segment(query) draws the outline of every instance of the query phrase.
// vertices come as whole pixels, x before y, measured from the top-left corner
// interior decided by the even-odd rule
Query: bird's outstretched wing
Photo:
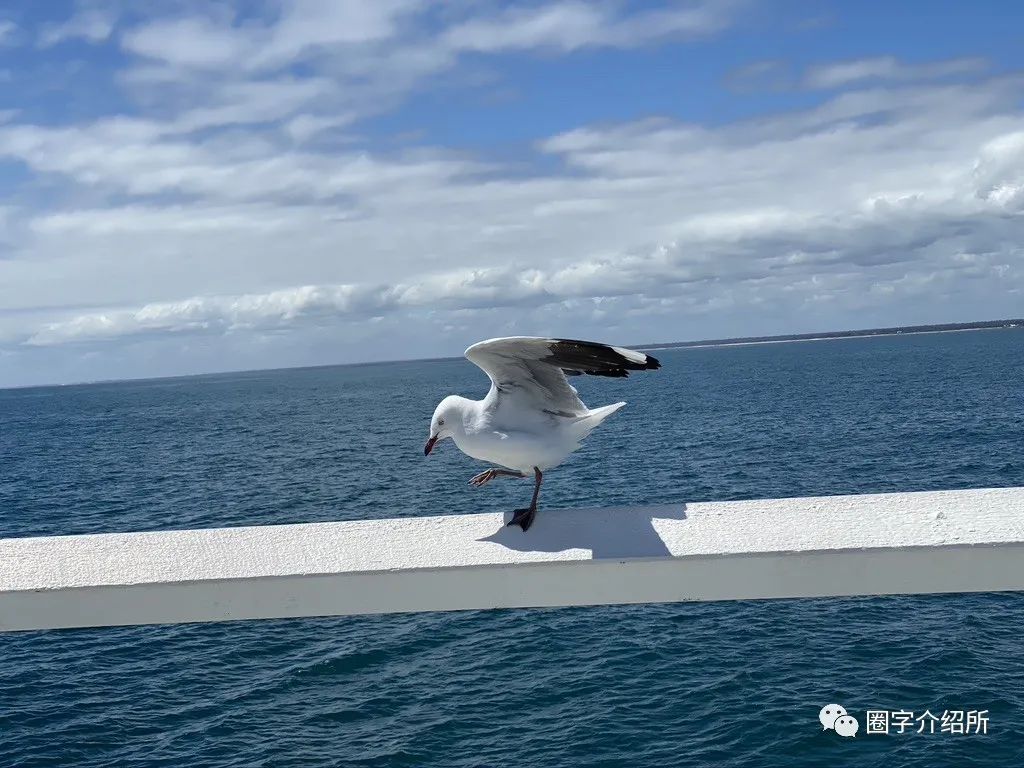
[[[584,374],[624,378],[632,370],[650,370],[660,368],[658,360],[641,352],[587,341],[533,337],[508,337],[485,340],[466,349],[465,356],[484,371],[492,381],[492,390],[499,395],[532,400],[535,407],[560,415],[573,416],[585,413],[589,410],[579,398],[576,391],[567,381],[566,375]]]

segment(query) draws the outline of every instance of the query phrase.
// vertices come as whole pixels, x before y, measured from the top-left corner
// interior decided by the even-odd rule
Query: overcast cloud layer
[[[0,166],[5,172],[0,201],[0,385],[454,354],[481,337],[519,332],[588,336],[624,343],[1005,317],[1024,314],[1024,74],[973,55],[908,63],[898,53],[801,65],[773,60],[748,61],[721,78],[720,90],[741,101],[762,89],[789,92],[785,108],[765,108],[724,120],[633,114],[598,124],[573,122],[549,134],[520,141],[425,140],[405,106],[417,95],[441,91],[485,111],[518,60],[556,68],[578,56],[638,56],[647,50],[714,45],[755,17],[755,3],[700,1],[633,10],[613,2],[531,5],[283,0],[237,10],[222,4],[169,4],[156,18],[127,3],[81,3],[56,19],[0,18],[0,77],[22,87],[0,107]],[[404,115],[397,130],[381,129],[389,115]],[[83,99],[81,77],[93,85]]]

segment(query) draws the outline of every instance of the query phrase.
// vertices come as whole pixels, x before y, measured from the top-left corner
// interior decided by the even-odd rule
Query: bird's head
[[[462,405],[464,398],[452,395],[447,397],[439,403],[435,410],[431,420],[428,437],[424,450],[424,455],[429,455],[437,442],[446,438],[452,437],[463,426],[463,410]]]

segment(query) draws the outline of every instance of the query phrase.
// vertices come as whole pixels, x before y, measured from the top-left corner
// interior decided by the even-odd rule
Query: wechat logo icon
[[[828,704],[819,711],[819,718],[824,730],[833,730],[842,737],[854,737],[859,729],[859,723],[856,718],[850,715],[843,706],[836,704]]]

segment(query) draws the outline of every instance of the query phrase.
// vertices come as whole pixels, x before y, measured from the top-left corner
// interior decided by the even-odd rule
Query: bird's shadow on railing
[[[687,520],[686,503],[668,506],[621,509],[565,510],[545,515],[543,508],[539,511],[533,526],[525,533],[517,527],[507,526],[513,513],[506,513],[503,526],[494,533],[478,540],[496,543],[512,550],[527,552],[554,552],[576,549],[590,550],[593,559],[658,557],[672,554],[653,524],[653,519]]]

